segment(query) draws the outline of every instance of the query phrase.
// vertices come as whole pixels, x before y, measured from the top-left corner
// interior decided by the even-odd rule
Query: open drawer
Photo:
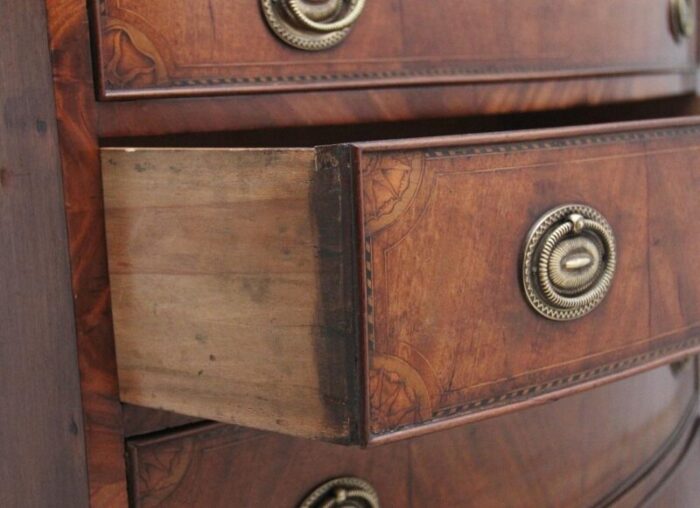
[[[104,149],[102,156],[110,278],[121,396],[125,402],[289,434],[353,444],[379,443],[519,409],[611,381],[700,350],[700,118],[587,127],[341,145],[304,149]]]

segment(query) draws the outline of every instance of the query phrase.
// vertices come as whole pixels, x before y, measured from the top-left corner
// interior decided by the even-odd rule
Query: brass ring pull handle
[[[352,27],[364,10],[366,0],[260,0],[263,13],[268,24],[274,33],[283,41],[296,48],[311,51],[316,51],[330,48],[338,44],[348,36]]]
[[[671,7],[671,26],[675,37],[678,40],[691,37],[695,31],[695,9],[694,0],[671,0],[670,9]]]
[[[603,216],[593,208],[583,205],[567,205],[551,210],[538,220],[530,231],[526,240],[523,257],[522,276],[525,294],[532,307],[543,316],[553,320],[565,321],[579,318],[589,313],[602,302],[609,290],[615,273],[617,257],[615,239],[612,229]]]
[[[380,508],[379,498],[374,488],[367,482],[361,479],[352,477],[345,477],[331,480],[319,486],[312,492],[306,498],[299,506],[299,508]]]
[[[301,5],[301,0],[286,0],[289,10],[299,22],[307,28],[319,32],[332,32],[342,30],[351,26],[359,17],[363,11],[366,0],[350,0],[349,10],[345,16],[338,20],[333,22],[317,22],[312,19],[303,12]]]

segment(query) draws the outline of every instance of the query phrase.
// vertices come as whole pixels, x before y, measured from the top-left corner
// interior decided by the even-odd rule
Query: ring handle
[[[361,14],[364,8],[366,0],[350,0],[349,11],[342,19],[331,22],[323,22],[315,21],[305,14],[302,9],[300,3],[301,0],[286,0],[287,6],[289,10],[298,21],[307,29],[323,33],[334,32],[348,28],[354,24]]]
[[[330,480],[318,487],[305,498],[299,506],[299,508],[380,508],[380,503],[378,495],[375,489],[367,481],[354,477],[342,477]]]
[[[611,287],[617,264],[617,250],[613,230],[604,217],[597,210],[585,205],[573,204],[554,208],[541,217],[531,229],[526,240],[523,253],[522,280],[525,294],[530,305],[541,315],[551,320],[566,321],[579,318],[589,313],[601,303]]]
[[[599,299],[605,294],[614,274],[616,265],[616,255],[614,243],[614,239],[609,231],[599,223],[582,217],[576,214],[572,214],[567,222],[560,226],[548,236],[540,255],[538,275],[541,290],[547,300],[554,305],[566,309],[572,309],[586,306]],[[586,291],[574,296],[566,296],[560,293],[555,287],[555,283],[552,279],[550,267],[552,259],[552,252],[565,236],[573,233],[577,227],[577,223],[581,225],[576,234],[581,234],[588,230],[597,234],[604,244],[604,252],[593,251],[589,254],[590,258],[599,257],[607,252],[607,259],[603,273],[596,281],[592,289],[586,289],[590,285],[585,280],[577,287],[570,288],[573,292]],[[578,268],[573,268],[571,272],[575,272]]]
[[[695,31],[695,4],[694,0],[671,0],[671,25],[674,35],[678,41],[692,37]]]
[[[351,28],[361,15],[366,5],[366,0],[260,0],[261,9],[270,28],[283,41],[294,48],[310,51],[318,51],[331,48],[339,44],[349,35]]]

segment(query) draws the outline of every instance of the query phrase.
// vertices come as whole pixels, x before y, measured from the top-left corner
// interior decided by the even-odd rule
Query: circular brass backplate
[[[327,0],[323,2],[304,0],[260,0],[263,13],[268,24],[274,33],[286,43],[296,48],[308,51],[319,51],[331,48],[341,42],[349,35],[352,25],[362,11],[366,0]]]
[[[548,211],[538,220],[528,233],[523,250],[522,269],[522,283],[527,300],[538,313],[551,320],[564,321],[580,318],[592,311],[603,301],[611,286],[616,267],[616,249],[615,238],[611,227],[601,213],[589,206],[578,204],[568,204]]]
[[[344,477],[331,480],[321,485],[317,488],[300,504],[299,508],[380,508],[379,498],[374,488],[367,481],[354,477]]]

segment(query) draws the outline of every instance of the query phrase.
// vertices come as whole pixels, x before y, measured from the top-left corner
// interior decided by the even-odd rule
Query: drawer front
[[[362,200],[366,332],[369,363],[368,396],[370,441],[400,430],[455,417],[467,421],[470,415],[497,414],[500,410],[615,376],[700,345],[700,199],[700,128],[693,125],[629,131],[624,127],[532,136],[527,134],[454,141],[454,146],[444,146],[440,139],[416,148],[395,143],[361,148],[357,157]],[[617,262],[610,292],[592,313],[569,321],[548,320],[530,308],[519,272],[528,231],[547,210],[571,203],[590,205],[605,216],[616,238]]]
[[[324,51],[301,51],[280,40],[266,23],[266,3],[277,9],[281,3],[268,0],[190,2],[183,0],[92,0],[102,97],[130,97],[318,89],[548,79],[587,76],[671,73],[691,70],[694,60],[694,36],[679,36],[671,6],[677,0],[569,0],[554,4],[549,0],[507,0],[487,3],[480,0],[399,0],[387,1],[369,0],[342,43]],[[298,0],[301,7],[350,3],[346,10],[352,8],[352,0]]]
[[[375,490],[383,507],[478,507],[609,506],[599,502],[619,497],[614,493],[636,483],[650,469],[661,478],[671,467],[660,461],[684,446],[680,437],[686,437],[690,410],[695,408],[694,373],[690,364],[676,376],[668,366],[549,405],[513,415],[368,450],[319,443],[221,425],[208,426],[151,437],[135,438],[128,442],[130,480],[134,506],[143,508],[193,506],[255,508],[265,506],[296,508],[310,491],[331,478],[354,476],[367,481]]]
[[[111,289],[121,393],[125,402],[295,435],[353,443],[378,443],[516,410],[638,372],[700,350],[700,147],[700,126],[694,119],[529,132],[344,145],[301,150],[228,150],[110,149],[102,152]],[[595,207],[615,237],[615,272],[608,292],[576,319],[555,321],[534,310],[523,282],[523,253],[527,234],[545,211],[572,203]],[[610,250],[600,256],[607,268],[612,264]]]

